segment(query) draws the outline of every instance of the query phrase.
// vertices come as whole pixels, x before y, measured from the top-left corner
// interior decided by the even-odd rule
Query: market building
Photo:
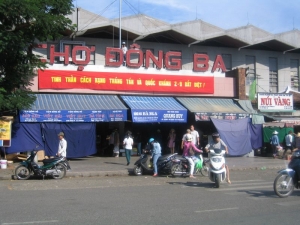
[[[17,145],[7,149],[15,153],[20,146],[29,148],[34,143],[39,143],[50,156],[57,149],[51,142],[59,130],[64,130],[71,140],[68,146],[70,157],[79,157],[95,154],[97,137],[101,136],[101,143],[106,142],[106,138],[114,129],[118,129],[122,141],[125,130],[130,130],[134,133],[142,131],[145,141],[159,129],[165,140],[170,129],[176,128],[179,142],[185,130],[192,124],[207,138],[214,130],[216,125],[212,120],[221,120],[230,124],[220,125],[220,131],[229,132],[226,128],[234,121],[248,121],[237,126],[230,133],[240,134],[239,139],[243,139],[244,150],[232,152],[232,155],[242,155],[254,149],[247,126],[250,117],[258,130],[264,125],[264,118],[270,121],[281,121],[283,115],[297,125],[299,98],[295,99],[285,91],[288,86],[292,92],[299,92],[300,31],[294,30],[278,34],[272,34],[252,25],[226,30],[200,20],[196,20],[177,24],[170,24],[142,14],[122,18],[122,26],[119,30],[119,19],[110,20],[78,7],[70,17],[77,28],[76,32],[53,42],[41,43],[35,51],[49,64],[47,69],[37,71],[37,75],[33,82],[32,91],[36,93],[37,99],[31,109],[20,110],[18,128],[22,133],[33,132],[37,134],[31,143],[19,141]],[[268,110],[259,109],[258,94],[282,99],[288,96],[288,100],[267,102]],[[125,55],[120,46],[120,39],[128,49]],[[262,136],[262,132],[251,135]],[[261,144],[256,137],[257,147]],[[280,119],[274,117],[279,112]],[[228,140],[233,137],[229,135]]]

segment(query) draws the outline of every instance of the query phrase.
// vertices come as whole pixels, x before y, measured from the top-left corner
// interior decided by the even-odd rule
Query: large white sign
[[[289,111],[293,110],[293,95],[288,93],[258,93],[258,109],[261,111],[275,111],[273,112],[280,111]]]

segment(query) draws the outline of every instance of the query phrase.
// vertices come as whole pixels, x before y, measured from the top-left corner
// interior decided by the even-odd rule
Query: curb
[[[98,171],[80,172],[67,172],[65,178],[72,178],[89,177],[96,177],[121,176],[128,176],[130,175],[132,170],[118,170],[114,171]],[[0,180],[17,180],[14,174],[13,173],[10,175],[0,175]]]
[[[239,168],[229,167],[229,170],[232,171],[238,171],[253,170],[267,170],[265,169],[276,170],[274,169],[278,170],[285,169],[287,168],[284,166],[264,166],[260,167],[249,167]]]
[[[128,169],[126,170],[104,171],[99,171],[79,172],[67,172],[65,178],[71,178],[90,177],[104,177],[123,176],[130,176],[132,173],[132,169]],[[266,170],[268,169],[273,170],[277,169],[276,170],[284,169],[287,167],[283,166],[270,166],[266,167],[265,166],[261,167],[255,167],[235,168],[229,168],[231,172],[232,171],[237,171],[256,170]],[[4,175],[0,176],[0,180],[16,180],[13,173],[10,175]]]
[[[80,172],[70,172],[66,174],[67,179],[68,178],[75,177],[75,178],[82,177],[99,177],[116,176],[129,176],[131,172],[132,171],[124,170],[119,170],[115,171],[98,171]]]

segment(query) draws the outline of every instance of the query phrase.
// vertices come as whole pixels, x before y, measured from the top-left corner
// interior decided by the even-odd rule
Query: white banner
[[[258,93],[258,109],[261,111],[285,111],[289,111],[293,110],[293,95],[288,93]]]

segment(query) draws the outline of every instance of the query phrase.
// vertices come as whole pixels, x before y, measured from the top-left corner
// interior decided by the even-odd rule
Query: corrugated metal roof
[[[195,113],[204,112],[209,112],[230,113],[248,113],[243,110],[231,99],[219,99],[213,98],[215,99],[205,98],[190,98],[178,97],[177,100],[181,103],[190,111]]]
[[[116,95],[89,95],[67,94],[36,94],[36,100],[30,109],[31,110],[116,110],[127,109],[126,107]]]
[[[133,96],[121,96],[122,98],[128,105],[131,109],[135,109],[148,110],[152,109],[159,110],[187,110],[183,106],[178,103],[174,98],[170,97],[151,97]]]
[[[190,21],[182,23],[170,24],[148,16],[146,15],[135,15],[121,18],[125,25],[121,28],[126,32],[122,32],[122,39],[127,40],[132,40],[139,37],[139,40],[161,42],[162,39],[167,43],[174,43],[174,39],[172,36],[176,31],[180,38],[181,43],[187,42],[191,39],[197,39],[198,43],[207,46],[215,45],[212,46],[231,46],[237,48],[241,48],[278,51],[284,51],[299,52],[299,31],[295,30],[286,32],[276,35],[251,25],[244,26],[232,29],[225,30],[216,26],[200,20]],[[96,19],[94,14],[80,8],[79,18],[76,10],[69,17],[75,24],[79,23],[80,30],[85,32],[77,32],[76,36],[104,38],[114,34],[114,28],[118,28],[118,19],[111,20],[98,16]],[[219,30],[223,30],[227,36],[222,35],[218,38],[213,40],[207,36],[209,36]],[[175,43],[180,43],[177,39]],[[150,38],[155,35],[154,39]],[[157,36],[160,32],[161,36]],[[126,35],[130,33],[130,37]],[[265,38],[269,38],[269,40],[265,40]]]

